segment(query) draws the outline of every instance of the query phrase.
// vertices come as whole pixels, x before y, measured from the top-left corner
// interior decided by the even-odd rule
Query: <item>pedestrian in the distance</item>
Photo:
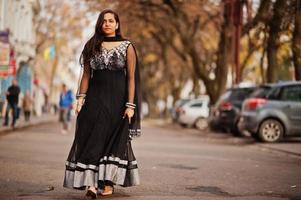
[[[19,111],[18,104],[19,100],[20,88],[16,79],[15,78],[12,82],[12,84],[8,89],[6,93],[7,103],[8,101],[5,117],[4,126],[8,126],[9,122],[9,117],[10,111],[12,114],[12,120],[11,127],[14,128],[15,128],[17,118],[18,118]]]
[[[59,107],[59,119],[63,126],[62,127],[61,133],[63,134],[67,134],[69,129],[69,124],[71,116],[70,116],[74,100],[73,94],[71,90],[68,90],[66,85],[64,83],[62,86],[62,90],[60,94]]]
[[[24,114],[25,121],[28,122],[30,119],[31,112],[33,103],[33,101],[30,95],[30,93],[31,92],[27,91],[23,99],[22,107]]]
[[[134,136],[140,135],[140,111],[139,78],[139,68],[137,64],[136,52],[132,43],[129,40],[122,38],[119,18],[117,14],[111,10],[103,10],[99,16],[95,28],[95,32],[91,39],[86,43],[82,53],[82,66],[83,72],[78,91],[76,112],[78,113],[76,125],[75,136],[66,164],[64,183],[65,187],[77,189],[87,189],[86,195],[88,198],[95,199],[99,190],[101,195],[112,195],[115,184],[125,187],[139,185],[139,180],[137,162],[132,149],[131,140]]]

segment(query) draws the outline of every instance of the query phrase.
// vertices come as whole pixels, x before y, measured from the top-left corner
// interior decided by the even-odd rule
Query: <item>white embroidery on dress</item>
[[[102,48],[102,52],[93,56],[90,62],[90,65],[93,70],[98,70],[98,69],[102,70],[104,69],[115,70],[119,70],[123,69],[126,65],[126,54],[127,48],[130,43],[129,41],[122,41],[121,44],[111,49]]]

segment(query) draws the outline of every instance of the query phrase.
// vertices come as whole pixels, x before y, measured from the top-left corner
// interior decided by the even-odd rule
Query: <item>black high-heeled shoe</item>
[[[86,197],[89,199],[96,199],[97,197],[97,193],[94,192],[90,190],[87,190]]]

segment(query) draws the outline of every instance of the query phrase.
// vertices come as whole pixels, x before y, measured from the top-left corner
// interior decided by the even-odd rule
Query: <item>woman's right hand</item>
[[[80,111],[84,103],[84,100],[86,100],[82,97],[78,99],[76,105],[75,113],[78,114]]]

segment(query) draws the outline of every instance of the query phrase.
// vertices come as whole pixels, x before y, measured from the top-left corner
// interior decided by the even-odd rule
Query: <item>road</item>
[[[127,200],[179,200],[202,199],[206,200],[233,199],[243,200],[248,199],[256,200],[271,199],[287,199],[294,200],[301,199],[301,157],[271,150],[243,139],[232,139],[228,136],[190,129],[183,129],[177,126],[160,126],[145,122],[143,128],[143,137],[134,140],[133,145],[140,169],[141,185],[130,188],[117,187],[114,195],[102,199]],[[84,199],[84,192],[68,189],[62,187],[65,160],[73,139],[74,126],[69,135],[61,135],[59,123],[50,123],[21,130],[0,136],[0,199]]]

